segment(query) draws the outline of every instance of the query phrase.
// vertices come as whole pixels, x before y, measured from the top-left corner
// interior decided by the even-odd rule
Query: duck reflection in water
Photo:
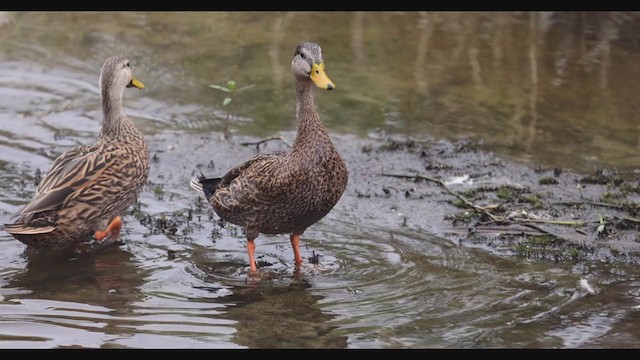
[[[135,264],[133,254],[120,248],[116,243],[97,248],[81,250],[68,248],[55,251],[43,251],[27,247],[23,255],[26,261],[26,266],[25,270],[16,274],[9,281],[9,286],[17,289],[30,291],[27,295],[23,293],[11,297],[27,298],[79,303],[110,308],[123,309],[123,304],[132,303],[142,299],[143,295],[140,288],[144,282],[145,276]]]
[[[189,259],[199,271],[201,279],[208,285],[199,288],[218,294],[222,287],[229,291],[228,295],[216,297],[212,300],[225,306],[225,310],[221,317],[234,321],[235,332],[233,336],[234,343],[251,348],[347,348],[347,338],[336,331],[339,326],[332,324],[334,316],[322,310],[320,303],[325,297],[314,292],[312,283],[316,280],[317,269],[305,265],[293,273],[285,260],[277,261],[271,266],[262,267],[263,276],[259,279],[248,277],[238,266],[240,260],[236,256],[212,255],[208,247],[194,245]],[[286,246],[282,246],[282,252],[286,251]],[[278,257],[268,259],[272,262]]]

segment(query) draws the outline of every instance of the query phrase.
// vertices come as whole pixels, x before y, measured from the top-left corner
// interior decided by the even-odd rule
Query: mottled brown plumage
[[[21,242],[34,247],[61,247],[91,239],[92,234],[101,241],[104,237],[114,240],[119,234],[119,216],[136,200],[148,178],[149,160],[147,145],[140,131],[123,112],[122,99],[125,87],[145,87],[132,76],[128,59],[116,55],[107,59],[103,64],[99,80],[101,91],[103,114],[102,128],[96,144],[76,147],[64,153],[54,161],[37,188],[31,201],[17,214],[18,218],[13,224],[6,224],[5,230]]]
[[[201,175],[191,179],[191,186],[198,191],[202,191],[218,215],[225,220],[244,227],[246,232],[251,270],[255,273],[254,241],[260,233],[269,234],[290,233],[296,265],[303,263],[299,251],[299,237],[309,227],[324,217],[339,200],[347,185],[348,171],[341,157],[335,148],[315,108],[313,94],[313,85],[330,90],[335,87],[325,74],[321,49],[316,43],[302,43],[297,48],[291,64],[295,80],[297,104],[297,136],[290,152],[260,155],[230,170],[221,178],[208,179]]]

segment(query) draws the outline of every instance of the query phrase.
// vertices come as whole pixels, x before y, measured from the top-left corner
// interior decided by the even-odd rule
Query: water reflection
[[[142,78],[149,81],[148,91],[139,105],[139,115],[165,128],[221,130],[229,110],[232,116],[231,130],[263,136],[295,128],[293,87],[288,64],[296,43],[311,39],[322,44],[326,61],[340,90],[317,98],[322,117],[332,131],[365,134],[374,129],[413,135],[454,138],[471,137],[488,147],[526,160],[581,170],[608,165],[625,168],[634,167],[640,132],[634,122],[637,110],[630,96],[638,91],[638,56],[639,12],[279,12],[117,12],[113,13],[7,13],[2,25],[11,36],[0,37],[0,62],[32,60],[49,67],[75,72],[95,80],[95,65],[114,52],[130,54]],[[257,86],[226,108],[221,105],[225,94],[209,88],[209,84],[223,84],[229,80]],[[170,103],[176,111],[169,115],[155,100]],[[68,29],[72,25],[87,29],[82,35]],[[5,104],[9,113],[20,110],[16,105]],[[322,33],[308,31],[323,27]],[[39,102],[36,108],[48,108]]]
[[[99,347],[113,339],[130,336],[135,332],[133,328],[122,327],[123,322],[121,316],[132,313],[135,303],[143,298],[141,287],[144,282],[145,272],[137,268],[135,258],[131,253],[120,248],[115,243],[104,248],[79,254],[71,250],[63,250],[45,253],[25,248],[23,255],[25,262],[25,268],[14,273],[3,288],[1,293],[6,294],[0,306],[4,315],[0,325],[0,347],[49,347],[82,346]]]
[[[124,312],[128,311],[126,305],[139,300],[143,297],[140,287],[144,282],[145,272],[138,269],[134,255],[123,249],[117,244],[111,244],[103,248],[92,250],[86,250],[82,253],[78,253],[70,249],[55,251],[38,251],[34,249],[26,248],[24,255],[26,262],[25,269],[11,278],[8,285],[16,289],[28,291],[28,298],[35,299],[47,299],[56,301],[78,303],[87,303],[107,308],[120,309]],[[13,299],[9,295],[8,300]]]
[[[221,287],[227,288],[226,296],[216,297],[215,302],[225,305],[225,311],[220,317],[234,322],[233,343],[252,348],[347,348],[347,336],[336,332],[338,325],[334,324],[335,317],[322,309],[319,303],[325,300],[324,296],[314,293],[312,283],[318,274],[322,272],[318,267],[307,262],[301,267],[292,267],[292,255],[289,247],[285,246],[289,239],[265,236],[260,238],[259,252],[257,258],[260,268],[257,276],[250,276],[245,256],[245,251],[238,251],[238,244],[245,244],[244,238],[218,239],[213,247],[193,246],[190,255],[192,261],[205,283],[197,288],[219,294]],[[234,252],[228,252],[227,246],[235,243]]]
[[[332,316],[323,312],[318,305],[321,296],[312,294],[309,290],[312,286],[305,281],[292,282],[287,286],[257,286],[237,287],[230,296],[224,298],[228,303],[234,305],[228,308],[225,317],[237,321],[234,342],[252,348],[347,348],[347,337],[334,333],[338,326],[331,324]]]

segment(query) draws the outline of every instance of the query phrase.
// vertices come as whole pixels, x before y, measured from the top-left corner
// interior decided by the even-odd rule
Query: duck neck
[[[103,118],[102,129],[99,137],[100,141],[105,141],[109,142],[115,140],[126,143],[136,144],[145,143],[143,135],[139,129],[133,124],[123,111],[122,105],[122,101],[124,90],[114,92],[107,89],[102,91],[102,96]]]
[[[320,119],[314,104],[313,89],[313,84],[309,78],[296,78],[296,88],[297,132],[293,147],[293,151],[300,149],[310,142],[316,142],[328,139],[328,135],[324,126]]]
[[[123,91],[116,94],[106,89],[102,89],[102,108],[103,112],[102,133],[103,134],[108,136],[118,134],[120,128],[124,125],[123,122],[128,121],[126,116],[123,111],[122,105]]]

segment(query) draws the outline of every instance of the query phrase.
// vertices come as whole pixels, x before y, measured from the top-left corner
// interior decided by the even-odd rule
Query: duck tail
[[[222,178],[207,178],[201,173],[191,178],[190,182],[190,186],[197,191],[204,193],[206,199],[209,200],[216,190],[218,185],[222,182]]]
[[[15,235],[13,234],[20,235],[28,235],[45,234],[54,231],[57,227],[51,226],[35,227],[17,223],[13,224],[4,224],[3,230],[10,234]]]

